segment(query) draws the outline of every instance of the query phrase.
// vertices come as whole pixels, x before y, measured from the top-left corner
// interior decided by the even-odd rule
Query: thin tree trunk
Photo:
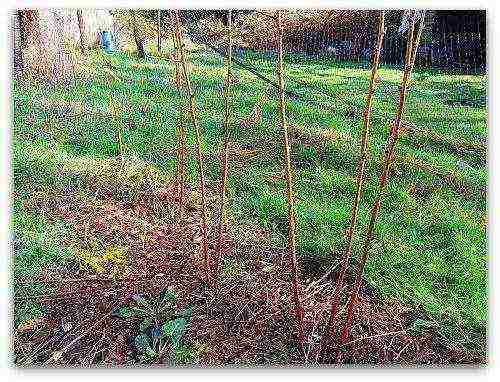
[[[221,168],[222,166],[222,172],[220,188],[220,212],[218,228],[216,252],[216,257],[214,267],[214,280],[217,282],[222,254],[223,229],[225,214],[225,201],[228,173],[228,155],[231,121],[231,90],[232,76],[231,72],[232,56],[232,11],[229,9],[228,14],[227,28],[228,32],[228,44],[227,67],[224,96],[225,111],[224,126],[224,147]]]
[[[82,10],[78,9],[77,10],[76,12],[78,21],[80,36],[80,43],[81,53],[84,54],[85,54],[85,47],[86,47],[84,35],[85,29],[85,27],[82,14]]]
[[[14,14],[14,45],[13,43],[14,55],[13,60],[14,65],[14,69],[22,72],[24,69],[23,55],[22,52],[24,40],[22,24],[22,17],[20,11],[16,11]]]
[[[157,30],[158,34],[157,39],[157,49],[160,54],[161,50],[161,10],[158,10],[157,17]]]
[[[292,182],[292,173],[290,157],[290,150],[287,127],[285,117],[284,75],[283,68],[283,38],[282,11],[278,10],[277,14],[278,34],[277,38],[278,58],[277,68],[278,86],[278,111],[279,121],[283,134],[285,173],[287,188],[288,214],[288,254],[291,267],[292,284],[296,318],[298,327],[298,337],[301,347],[303,347],[304,341],[304,330],[303,326],[304,312],[299,295],[299,290],[298,267],[296,255],[295,220],[294,211],[294,202]]]
[[[49,79],[53,80],[52,71],[48,68],[50,67],[51,53],[43,54],[44,50],[42,47],[42,31],[48,30],[48,28],[41,28],[41,14],[40,10],[24,10],[18,12],[22,14],[21,21],[21,34],[22,38],[21,43],[23,55],[23,64],[28,73],[33,73],[40,74]]]
[[[187,92],[189,97],[189,111],[196,137],[197,160],[198,164],[199,180],[201,194],[202,210],[202,249],[206,282],[210,286],[212,286],[210,274],[210,266],[208,250],[207,217],[205,183],[203,157],[201,151],[202,139],[197,117],[195,97],[191,85],[182,41],[180,37],[181,25],[178,11],[174,11],[176,26],[176,35],[180,56],[181,63]]]
[[[400,96],[395,119],[392,125],[385,152],[383,171],[380,178],[377,196],[372,206],[370,220],[365,239],[360,260],[357,271],[354,286],[351,292],[347,308],[347,317],[341,332],[340,340],[340,344],[337,355],[337,361],[340,360],[341,350],[340,346],[346,343],[351,328],[354,310],[356,306],[363,273],[366,263],[375,225],[381,205],[381,199],[385,190],[389,174],[391,161],[397,141],[406,99],[407,91],[413,66],[414,58],[419,41],[421,30],[417,34],[417,38],[414,37],[415,25],[415,14],[414,14],[409,32],[405,60],[405,67],[400,92]],[[419,25],[423,27],[423,22]]]
[[[137,27],[135,12],[135,11],[131,10],[130,12],[132,17],[132,24],[134,39],[136,44],[138,55],[141,58],[145,58],[145,52],[143,44],[143,40],[140,38],[139,33]]]
[[[380,58],[381,49],[384,35],[384,26],[385,18],[384,11],[381,11],[379,24],[378,35],[374,50],[372,68],[365,109],[364,113],[363,130],[361,144],[361,152],[358,170],[357,179],[356,194],[352,205],[350,223],[347,238],[346,248],[341,261],[341,269],[335,287],[334,296],[332,300],[329,320],[321,341],[320,350],[321,355],[333,333],[340,300],[340,295],[344,285],[344,278],[347,270],[352,248],[352,243],[357,220],[357,215],[364,179],[365,168],[367,159],[368,142],[372,104]]]
[[[419,25],[417,33],[417,35],[415,38],[415,42],[413,46],[412,55],[412,59],[411,66],[413,70],[413,66],[414,68],[417,53],[418,45],[419,42],[424,28],[425,16],[425,11],[422,11]]]

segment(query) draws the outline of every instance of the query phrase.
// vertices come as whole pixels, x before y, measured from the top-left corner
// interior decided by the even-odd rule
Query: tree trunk
[[[24,67],[22,51],[23,37],[21,30],[21,18],[20,11],[14,12],[14,28],[13,32],[14,36],[13,47],[14,54],[13,57],[14,71],[22,71]]]
[[[157,49],[160,54],[161,50],[161,10],[158,10],[157,19],[157,30],[158,34],[157,39]]]
[[[79,9],[75,12],[77,13],[78,23],[80,35],[80,46],[82,54],[85,54],[85,47],[86,47],[84,34],[85,32],[85,27],[82,15],[82,11]]]
[[[145,52],[143,42],[144,41],[140,38],[139,33],[137,27],[135,13],[133,10],[131,10],[132,22],[133,33],[137,48],[137,51],[140,58],[145,58]]]
[[[65,49],[63,32],[61,26],[61,15],[52,10],[39,9],[41,10],[23,10],[18,13],[19,17],[21,41],[21,45],[23,60],[23,69],[32,74],[39,75],[53,81],[68,80],[72,79],[74,72],[74,64],[69,53]]]

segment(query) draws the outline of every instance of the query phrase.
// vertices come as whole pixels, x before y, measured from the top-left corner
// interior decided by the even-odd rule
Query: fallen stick
[[[150,274],[137,278],[95,278],[91,277],[81,278],[73,278],[51,279],[44,279],[20,280],[14,280],[14,283],[20,285],[28,285],[40,283],[44,284],[55,283],[69,283],[92,282],[113,282],[136,281],[150,281],[153,279],[159,278],[166,274],[159,273],[157,274]]]
[[[47,364],[53,362],[57,362],[75,343],[86,336],[104,321],[108,318],[113,314],[115,307],[112,310],[104,315],[99,319],[95,323],[89,327],[81,334],[75,338],[62,349],[53,353],[52,356],[44,363]]]
[[[344,347],[351,345],[355,343],[360,342],[371,339],[390,336],[392,335],[395,336],[401,334],[406,334],[408,330],[399,330],[401,331],[396,331],[378,334],[359,338],[348,342],[342,345]]]

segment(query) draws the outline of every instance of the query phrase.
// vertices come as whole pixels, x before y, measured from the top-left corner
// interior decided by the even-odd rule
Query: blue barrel
[[[102,31],[101,34],[101,48],[107,52],[107,53],[111,53],[114,51],[114,47],[112,37],[112,35],[110,31]]]

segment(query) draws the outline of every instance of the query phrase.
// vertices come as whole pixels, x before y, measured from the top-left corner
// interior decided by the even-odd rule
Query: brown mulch
[[[334,286],[331,279],[317,285],[303,286],[301,293],[305,311],[306,342],[302,350],[298,344],[285,250],[279,248],[263,250],[258,246],[240,248],[226,238],[224,249],[224,262],[234,267],[223,266],[217,288],[209,288],[203,279],[203,263],[200,255],[201,231],[198,208],[187,209],[181,219],[168,215],[170,210],[163,208],[177,204],[175,193],[165,190],[154,195],[143,195],[132,202],[122,202],[112,199],[75,202],[61,199],[49,209],[53,216],[63,220],[72,229],[66,245],[93,248],[97,245],[126,247],[128,261],[126,269],[117,276],[108,269],[102,275],[77,262],[42,274],[39,280],[17,280],[18,283],[33,283],[38,281],[54,287],[51,294],[28,297],[42,304],[46,314],[38,320],[15,329],[14,340],[15,363],[20,366],[139,366],[139,361],[133,345],[133,338],[138,332],[137,323],[111,315],[112,310],[128,303],[133,295],[157,296],[166,287],[173,287],[177,295],[177,304],[180,309],[189,305],[193,307],[193,316],[183,339],[184,344],[197,350],[193,366],[306,366],[335,365],[335,340],[323,360],[318,361],[316,354],[325,323]],[[413,310],[397,301],[381,301],[366,285],[362,288],[359,304],[349,342],[342,352],[341,363],[352,365],[425,365],[480,364],[486,361],[480,357],[472,356],[464,349],[451,349],[444,345],[432,327],[417,335],[408,330],[412,322]],[[215,243],[211,242],[208,248],[213,255]],[[160,358],[155,364],[166,364]]]

